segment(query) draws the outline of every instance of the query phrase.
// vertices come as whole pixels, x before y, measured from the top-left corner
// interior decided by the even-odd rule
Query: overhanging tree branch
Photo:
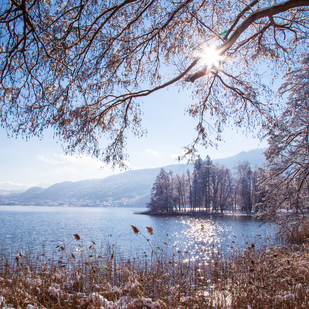
[[[271,118],[271,104],[262,105],[260,91],[267,95],[271,92],[263,84],[257,70],[253,67],[245,70],[245,65],[251,66],[251,59],[263,59],[269,52],[280,60],[281,52],[293,46],[297,56],[301,55],[303,42],[308,36],[308,12],[309,0],[291,0],[275,4],[270,0],[231,1],[210,2],[205,0],[167,1],[151,0],[123,0],[119,2],[70,0],[66,3],[61,1],[13,0],[3,4],[0,13],[0,123],[12,134],[39,135],[50,126],[59,138],[69,144],[68,151],[73,152],[77,149],[82,152],[87,151],[95,156],[102,154],[99,144],[99,136],[112,140],[102,156],[105,162],[123,162],[126,132],[131,129],[134,134],[141,135],[141,114],[137,100],[177,83],[187,86],[186,80],[194,82],[208,72],[202,69],[191,75],[193,69],[200,65],[201,59],[195,56],[208,43],[219,37],[223,41],[219,48],[219,54],[229,55],[238,64],[222,63],[222,69],[208,71],[213,73],[213,77],[202,79],[191,87],[195,102],[190,105],[189,114],[197,118],[198,138],[194,141],[200,141],[204,146],[213,145],[207,130],[221,132],[222,126],[228,123],[228,117],[233,116],[232,123],[250,127],[249,120],[259,117]],[[287,66],[295,63],[296,56],[281,61]],[[167,78],[171,64],[180,71]],[[226,24],[230,25],[229,29],[225,30]],[[207,119],[209,113],[212,120]]]
[[[260,19],[267,17],[272,17],[277,14],[288,11],[293,8],[301,7],[305,6],[309,6],[309,0],[289,0],[279,4],[259,10],[253,13],[242,22],[233,32],[229,38],[227,38],[229,33],[231,33],[236,24],[234,23],[227,32],[227,35],[225,36],[226,42],[221,45],[218,49],[218,54],[222,56],[235,44],[240,35],[244,33],[254,22]],[[197,79],[202,77],[209,71],[205,68],[187,77],[187,80],[193,83]],[[239,19],[244,15],[245,11],[244,11],[235,19],[238,24]],[[254,1],[244,10],[249,10],[252,6],[256,4],[256,1]]]

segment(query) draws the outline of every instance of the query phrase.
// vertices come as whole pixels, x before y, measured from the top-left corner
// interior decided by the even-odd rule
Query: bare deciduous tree
[[[67,152],[86,152],[108,163],[124,165],[126,132],[131,129],[137,136],[143,134],[139,101],[153,93],[174,84],[191,88],[196,101],[188,110],[193,117],[197,117],[197,138],[184,150],[187,155],[194,154],[197,144],[208,145],[214,142],[209,133],[208,115],[213,118],[213,127],[218,137],[229,120],[236,125],[250,126],[268,121],[274,116],[274,108],[271,102],[262,99],[272,91],[261,75],[260,66],[266,64],[274,69],[271,77],[275,78],[278,70],[288,70],[307,47],[309,0],[274,1],[270,0],[238,1],[190,0],[182,1],[136,0],[110,1],[82,0],[55,1],[49,0],[11,0],[0,4],[0,122],[9,134],[40,135],[50,126],[66,147]],[[105,149],[100,148],[99,139],[102,135],[111,141]],[[207,46],[217,56],[217,60],[212,62]],[[167,67],[173,76],[166,76]]]
[[[264,204],[265,210],[265,214],[273,216],[279,211],[283,209],[289,211],[302,214],[309,210],[309,115],[309,56],[305,56],[302,65],[297,69],[291,72],[286,75],[286,81],[282,86],[280,90],[282,94],[288,94],[286,109],[278,120],[268,130],[267,135],[269,143],[269,147],[265,154],[268,164],[263,178],[262,187],[265,192]]]

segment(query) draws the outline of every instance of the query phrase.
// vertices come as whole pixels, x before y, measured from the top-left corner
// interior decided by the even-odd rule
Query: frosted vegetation
[[[234,213],[249,213],[258,212],[262,199],[263,195],[258,188],[258,182],[260,170],[257,169],[252,171],[248,161],[238,162],[235,168],[236,173],[232,174],[231,170],[222,165],[214,165],[208,155],[204,161],[199,157],[194,163],[193,174],[188,170],[186,174],[179,175],[175,175],[171,172],[167,172],[162,168],[153,185],[151,193],[151,200],[147,206],[152,213],[191,212],[202,211],[210,213],[221,213],[225,212]]]
[[[127,135],[130,130],[137,136],[143,136],[145,130],[141,125],[142,115],[139,100],[172,85],[191,89],[194,101],[188,108],[188,113],[197,120],[195,139],[184,148],[184,157],[193,159],[198,145],[213,146],[221,137],[221,132],[228,125],[247,130],[261,128],[260,135],[268,139],[270,148],[266,151],[267,166],[259,172],[258,191],[263,194],[257,209],[265,219],[277,219],[285,244],[258,252],[253,243],[247,250],[225,257],[215,250],[206,261],[185,260],[184,251],[174,256],[167,256],[159,243],[149,259],[138,257],[129,261],[118,260],[116,251],[100,257],[95,246],[84,248],[81,244],[82,253],[77,257],[63,245],[59,245],[65,263],[38,254],[38,260],[31,260],[20,252],[15,258],[1,254],[0,292],[0,306],[8,308],[221,308],[309,308],[309,280],[308,222],[309,190],[309,129],[308,125],[309,113],[308,0],[273,1],[269,0],[235,1],[166,0],[84,1],[4,1],[0,9],[0,125],[11,135],[42,136],[45,129],[52,128],[61,141],[68,153],[87,153],[109,164],[124,167],[127,159],[125,148]],[[185,203],[193,209],[224,210],[232,205],[226,192],[227,202],[222,201],[212,188],[198,186],[199,176],[192,176],[191,189],[187,191],[197,197]],[[174,201],[174,191],[166,204],[167,210],[183,208],[184,194]],[[249,198],[234,191],[237,204],[247,213],[257,207],[240,200]],[[152,205],[159,210],[162,205],[154,185]],[[99,147],[101,136],[107,137],[106,148]],[[292,216],[282,216],[282,209],[287,209]],[[162,170],[162,178],[174,179]],[[278,76],[284,83],[277,89]],[[137,227],[132,226],[134,233],[141,233]],[[220,169],[217,166],[215,181]],[[75,235],[78,244],[79,236]]]
[[[102,249],[94,242],[88,247],[83,247],[81,237],[75,233],[76,244],[71,251],[63,245],[58,246],[60,258],[56,259],[43,253],[31,256],[20,253],[14,257],[1,254],[0,275],[0,308],[153,308],[249,308],[308,308],[309,300],[309,247],[307,243],[309,222],[305,221],[301,230],[294,229],[284,240],[294,246],[279,246],[258,250],[253,243],[243,250],[236,250],[224,255],[214,247],[204,255],[202,259],[192,260],[187,252],[167,253],[164,248],[169,244],[156,242],[155,233],[151,226],[146,227],[144,234],[138,227],[132,225],[132,236],[143,237],[151,248],[151,255],[147,257],[137,256],[124,261],[112,246]],[[203,246],[199,248],[203,253]]]
[[[223,166],[213,165],[209,157],[202,161],[200,157],[195,161],[193,175],[188,170],[187,174],[173,176],[162,169],[155,182],[152,189],[151,201],[148,206],[151,211],[164,212],[186,210],[203,210],[215,212],[228,210],[236,213],[238,209],[244,212],[259,212],[263,218],[274,219],[284,211],[291,214],[293,221],[308,214],[309,206],[309,183],[308,178],[309,172],[309,131],[308,127],[309,113],[308,97],[309,93],[309,56],[305,55],[299,68],[286,75],[286,82],[278,89],[282,95],[288,95],[286,105],[281,115],[265,134],[269,142],[269,147],[265,153],[267,162],[265,167],[252,171],[248,162],[237,163],[235,177],[233,177],[231,171]]]

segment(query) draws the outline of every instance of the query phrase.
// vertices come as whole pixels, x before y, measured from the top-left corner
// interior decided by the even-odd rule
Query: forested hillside
[[[93,206],[125,206],[144,207],[150,200],[150,194],[152,186],[161,168],[154,168],[152,169],[133,170],[128,171],[101,179],[86,180],[75,182],[64,182],[55,184],[47,188],[33,188],[21,193],[0,194],[0,204],[47,205]],[[238,155],[224,159],[219,159],[220,164],[226,160],[229,166],[232,166],[242,159],[246,158],[253,165],[261,165],[263,161],[263,149],[258,149],[247,152],[243,152]],[[181,164],[176,164],[164,167],[165,170],[172,171],[175,175],[185,173],[188,169],[193,172],[193,165]],[[214,159],[214,164],[218,161]]]

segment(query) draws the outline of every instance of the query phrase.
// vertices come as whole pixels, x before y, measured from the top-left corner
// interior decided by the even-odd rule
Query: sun
[[[223,58],[222,55],[221,56],[219,50],[216,45],[217,44],[213,44],[206,47],[203,47],[202,51],[198,56],[201,60],[202,64],[206,65],[210,68],[214,67],[218,68],[220,66],[220,62],[221,62]]]

